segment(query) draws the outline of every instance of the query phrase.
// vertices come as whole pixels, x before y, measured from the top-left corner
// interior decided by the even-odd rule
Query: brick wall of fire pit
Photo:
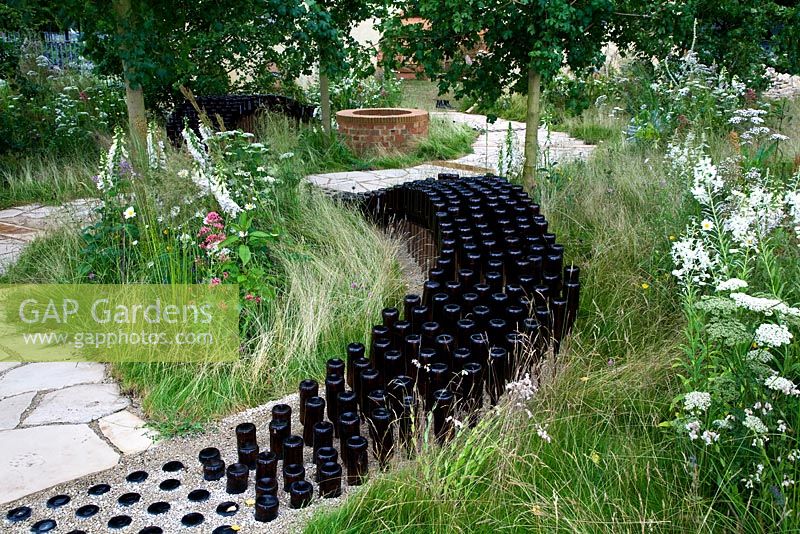
[[[427,111],[418,109],[398,108],[366,108],[338,111],[336,115],[339,132],[347,144],[358,154],[380,149],[393,150],[407,150],[413,147],[415,139],[427,136],[429,125],[429,116]]]

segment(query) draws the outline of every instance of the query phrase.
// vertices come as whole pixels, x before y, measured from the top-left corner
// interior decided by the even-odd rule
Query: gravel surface
[[[225,489],[225,478],[210,482],[203,479],[198,453],[204,447],[218,447],[227,466],[237,460],[235,426],[243,421],[256,423],[258,440],[262,450],[268,450],[269,438],[268,425],[271,407],[279,403],[291,404],[293,413],[292,432],[301,435],[302,429],[298,419],[298,394],[292,395],[229,417],[211,426],[203,434],[185,438],[176,438],[161,442],[138,456],[126,458],[115,468],[51,488],[5,505],[0,523],[3,532],[29,532],[37,521],[51,519],[56,521],[58,527],[50,532],[68,532],[77,529],[90,533],[101,532],[136,533],[147,526],[160,526],[165,533],[180,532],[209,532],[222,525],[239,525],[239,532],[282,533],[299,531],[314,511],[320,507],[336,507],[352,490],[343,482],[343,495],[337,498],[321,499],[314,483],[314,499],[308,508],[297,510],[289,508],[289,494],[279,489],[280,509],[277,519],[268,523],[255,522],[252,501],[255,497],[254,472],[250,472],[249,488],[244,494],[228,495]],[[29,506],[32,510],[31,518],[13,524],[6,517],[7,512],[19,506]],[[182,516],[192,512],[203,513],[204,523],[188,529],[181,524]],[[133,521],[123,529],[108,529],[108,520],[117,515],[129,515]],[[101,510],[88,520],[76,517],[76,509],[88,504],[96,504]],[[236,503],[240,509],[230,517],[223,517],[216,512],[217,506],[226,501]],[[211,495],[207,501],[196,503],[188,501],[187,495],[194,489],[207,489]],[[48,508],[47,500],[62,493],[72,498],[67,504],[55,509]],[[121,495],[134,492],[141,494],[141,500],[129,506],[121,506],[117,501]],[[311,448],[305,446],[306,480],[313,481],[315,467],[311,461]],[[160,515],[148,514],[147,508],[156,501],[170,504],[170,510]],[[112,488],[102,496],[91,496],[86,492],[92,485],[107,483]],[[126,481],[127,474],[144,469],[148,474],[147,479],[139,484]],[[182,462],[185,468],[178,472],[164,472],[162,466],[173,459]],[[181,485],[173,491],[163,491],[158,484],[167,479],[178,479]],[[278,462],[278,482],[282,485],[282,462]],[[338,448],[338,440],[334,440],[334,446]],[[362,436],[366,430],[362,423]]]

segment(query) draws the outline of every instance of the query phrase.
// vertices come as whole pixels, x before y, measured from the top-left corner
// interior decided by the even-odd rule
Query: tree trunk
[[[535,187],[538,163],[538,131],[540,120],[540,105],[541,75],[532,68],[529,67],[528,74],[527,111],[526,120],[526,131],[524,153],[525,161],[523,169],[523,181],[525,186],[530,190]]]
[[[319,79],[320,89],[320,99],[321,117],[324,133],[329,134],[331,130],[331,114],[330,101],[329,80],[327,75],[322,71],[322,64],[320,63]]]
[[[135,138],[136,142],[144,142],[147,134],[147,122],[145,110],[144,96],[142,87],[133,88],[126,77],[125,83],[126,87],[126,102],[131,136]]]
[[[128,114],[130,133],[133,139],[134,143],[143,143],[146,137],[147,129],[147,123],[145,111],[143,88],[140,85],[136,86],[132,85],[129,79],[129,73],[133,70],[124,60],[122,64],[126,90],[126,103]],[[117,16],[117,31],[120,35],[126,31],[123,22],[129,18],[131,7],[131,0],[113,0],[113,8]]]

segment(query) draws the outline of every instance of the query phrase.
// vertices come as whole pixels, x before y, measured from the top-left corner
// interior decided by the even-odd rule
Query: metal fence
[[[38,35],[24,34],[17,32],[0,32],[0,40],[9,43],[14,43],[20,46],[27,40],[34,40],[34,47],[41,49],[43,55],[48,58],[51,64],[56,65],[62,68],[80,63],[84,47],[80,33],[73,30],[61,33],[44,32]]]

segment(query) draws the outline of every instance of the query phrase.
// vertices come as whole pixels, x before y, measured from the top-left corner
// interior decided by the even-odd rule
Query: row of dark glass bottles
[[[225,467],[215,449],[201,451],[205,477],[211,481],[227,476],[227,491],[237,494],[246,490],[250,471],[255,470],[257,520],[269,520],[277,514],[278,465],[281,461],[282,489],[290,493],[291,507],[305,506],[314,494],[303,467],[303,447],[311,447],[320,497],[340,495],[343,476],[350,485],[360,484],[368,473],[370,440],[375,460],[384,468],[396,450],[413,451],[415,430],[422,428],[426,413],[432,413],[433,435],[442,442],[453,435],[455,420],[474,425],[485,401],[496,404],[508,383],[538,360],[551,347],[555,353],[576,317],[580,294],[579,268],[564,265],[564,249],[548,231],[548,223],[522,189],[494,176],[456,180],[457,176],[440,175],[440,179],[415,182],[360,197],[363,209],[384,225],[400,217],[429,228],[435,236],[439,253],[420,294],[406,295],[402,309],[387,308],[382,311],[382,322],[372,328],[369,345],[350,343],[344,359],[332,358],[327,361],[324,399],[318,382],[308,379],[299,383],[301,432],[292,434],[290,406],[275,405],[269,425],[269,451],[260,451],[252,423],[237,426],[238,463]]]

